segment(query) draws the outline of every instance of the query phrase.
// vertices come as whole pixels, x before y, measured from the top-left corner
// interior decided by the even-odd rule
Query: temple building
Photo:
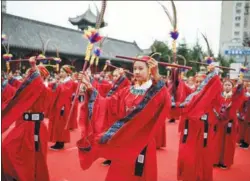
[[[81,70],[84,63],[85,52],[88,42],[83,36],[83,30],[89,26],[95,26],[96,20],[96,15],[89,9],[85,13],[74,18],[69,18],[69,21],[74,25],[78,26],[78,30],[63,27],[13,15],[5,13],[2,13],[2,33],[6,35],[8,39],[10,50],[9,52],[13,55],[13,59],[26,58],[31,56],[38,55],[42,52],[42,43],[50,40],[46,49],[46,57],[56,56],[56,47],[58,47],[60,57],[63,61],[59,65],[69,64],[75,66],[77,71]],[[102,47],[103,52],[100,58],[99,65],[96,71],[101,71],[107,59],[111,60],[113,64],[124,68],[131,69],[132,67],[129,61],[114,58],[109,55],[114,55],[135,56],[143,53],[143,49],[142,51],[135,42],[129,42],[108,37],[105,40]],[[29,66],[28,62],[16,63],[12,62],[11,65],[11,70],[22,69]],[[6,70],[5,62],[2,60],[2,69]],[[107,23],[103,22],[102,21],[101,28],[107,26]],[[2,45],[2,55],[6,52]],[[54,64],[54,61],[49,63]]]
[[[73,25],[77,25],[79,30],[80,30],[84,31],[83,30],[88,28],[88,26],[95,27],[96,23],[97,16],[99,15],[100,12],[96,12],[99,13],[96,15],[91,11],[90,6],[89,6],[88,10],[83,14],[74,18],[69,18],[69,22]],[[102,28],[106,26],[108,26],[106,25],[108,24],[103,21],[101,24],[100,28]]]

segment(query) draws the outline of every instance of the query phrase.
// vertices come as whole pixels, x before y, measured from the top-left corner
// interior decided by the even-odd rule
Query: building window
[[[239,36],[240,32],[239,31],[235,31],[234,34],[235,36]]]
[[[236,16],[235,19],[236,21],[240,21],[241,19],[241,17],[240,16]]]
[[[247,28],[248,24],[248,18],[246,16],[244,19],[244,28]]]
[[[236,11],[237,14],[240,14],[241,12],[240,8],[239,10],[238,8]]]
[[[249,10],[250,6],[249,8],[249,3],[246,3],[245,8],[244,16],[245,15],[249,15]]]
[[[242,5],[242,3],[241,2],[237,2],[236,5],[236,7],[241,7]]]
[[[235,23],[235,27],[240,27],[240,23]]]
[[[244,33],[243,37],[246,38],[248,37],[248,32],[244,32]]]

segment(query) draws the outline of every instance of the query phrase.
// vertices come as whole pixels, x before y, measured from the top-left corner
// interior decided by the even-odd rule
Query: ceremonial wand
[[[2,44],[4,48],[6,53],[3,55],[3,59],[6,61],[6,65],[7,73],[8,74],[10,70],[10,62],[8,62],[12,59],[13,55],[9,53],[9,42],[10,36],[8,39],[7,36],[4,34],[2,34],[1,38]],[[7,47],[3,44],[6,42],[7,42]]]
[[[241,66],[240,71],[239,77],[242,81],[243,79],[244,75],[247,71],[248,73],[248,69],[244,66]]]
[[[170,33],[170,35],[173,41],[172,42],[172,47],[173,59],[173,63],[175,64],[177,63],[176,59],[177,57],[176,40],[178,39],[179,35],[179,33],[177,29],[177,12],[174,1],[172,0],[171,0],[173,15],[171,16],[168,10],[164,5],[159,2],[158,2],[161,6],[163,9],[169,20],[171,25],[172,25],[172,30]],[[178,83],[177,85],[178,80],[178,77],[179,71],[175,69],[172,69],[171,74],[172,85],[171,92],[172,96],[171,100],[174,100],[176,96],[177,89]],[[181,68],[181,72],[186,72],[186,69],[179,67]],[[170,56],[169,57],[170,59]]]
[[[84,65],[82,71],[82,72],[86,72],[85,71],[87,67],[88,62],[90,59],[91,52],[93,48],[94,44],[95,43],[99,42],[102,38],[99,34],[99,32],[98,32],[102,22],[103,22],[103,19],[106,7],[106,0],[102,0],[102,3],[101,12],[98,16],[98,18],[96,24],[96,28],[94,28],[88,27],[88,30],[84,30],[84,37],[88,39],[89,41],[89,43],[86,50],[85,56],[85,60]],[[64,129],[67,129],[71,116],[72,115],[75,103],[79,94],[80,87],[81,83],[81,81],[79,81],[78,84],[75,95],[76,95],[73,100],[67,121]]]
[[[172,43],[173,59],[174,63],[176,63],[176,55],[177,51],[176,46],[176,40],[178,39],[179,35],[179,33],[177,29],[177,13],[175,5],[173,0],[171,0],[172,8],[173,12],[173,16],[172,17],[166,7],[159,2],[157,1],[161,6],[168,17],[173,29],[170,33],[171,38],[173,39]]]
[[[174,64],[163,62],[158,61],[158,64],[166,67],[170,67],[181,68],[191,70],[192,68],[193,67],[186,66],[175,64]],[[139,61],[146,62],[146,60],[141,59],[137,58],[122,56],[118,56],[117,54],[116,58],[119,58],[128,60]]]
[[[235,71],[237,70],[232,68],[221,66],[216,66],[214,67],[219,68],[227,70],[231,70]],[[209,66],[209,64],[200,62],[193,61],[189,61],[189,62],[198,64],[202,65]]]
[[[59,50],[58,46],[55,45],[56,49],[56,58],[55,56],[54,60],[56,63],[56,71],[58,74],[59,70],[59,65],[62,60],[61,59],[59,55]]]
[[[109,61],[106,61],[106,65],[116,69],[118,69],[120,68],[116,66],[111,64]],[[134,74],[127,70],[124,70],[124,72],[128,74],[133,76]]]
[[[55,57],[46,57],[48,58],[44,57],[46,58],[36,58],[36,61],[40,61],[49,60],[55,60],[56,62],[55,58],[56,59]],[[29,61],[29,59],[18,59],[14,60],[10,60],[9,62],[22,62]]]

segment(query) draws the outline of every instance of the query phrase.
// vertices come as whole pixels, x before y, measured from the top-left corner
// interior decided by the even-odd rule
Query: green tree
[[[161,62],[162,61],[170,63],[169,60],[171,56],[172,52],[169,48],[167,44],[167,42],[158,41],[156,40],[151,47],[151,50],[157,52],[161,53],[162,57],[162,58]],[[167,71],[164,66],[159,66],[159,73],[162,75],[167,75]]]
[[[200,65],[198,64],[193,63],[189,62],[189,60],[193,61],[200,62],[202,61],[204,56],[203,53],[202,48],[198,41],[197,41],[195,46],[193,47],[192,48],[189,52],[189,56],[190,60],[189,58],[187,65],[192,67],[192,71],[191,69],[187,74],[187,76],[194,76],[199,70]]]
[[[223,57],[220,53],[216,59],[216,61],[220,63],[220,65],[226,67],[230,67],[230,64],[235,62],[233,58],[231,58],[228,60],[225,59],[225,57]],[[228,73],[228,72],[229,71],[224,69],[222,75],[222,77],[226,77]]]

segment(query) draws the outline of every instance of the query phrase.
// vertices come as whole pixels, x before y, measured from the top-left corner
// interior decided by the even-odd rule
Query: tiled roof
[[[41,50],[42,46],[41,41],[39,37],[39,32],[45,40],[50,39],[51,40],[48,46],[47,51],[51,52],[55,52],[55,47],[52,45],[57,45],[61,53],[78,56],[84,56],[86,48],[88,42],[82,35],[84,34],[80,31],[71,29],[50,24],[29,19],[9,14],[2,13],[2,32],[6,34],[10,39],[10,47],[14,47],[25,48],[33,50]],[[101,57],[105,58],[109,58],[110,53],[113,55],[135,56],[142,53],[142,51],[135,42],[128,42],[111,38],[107,38],[103,44],[103,53]]]

